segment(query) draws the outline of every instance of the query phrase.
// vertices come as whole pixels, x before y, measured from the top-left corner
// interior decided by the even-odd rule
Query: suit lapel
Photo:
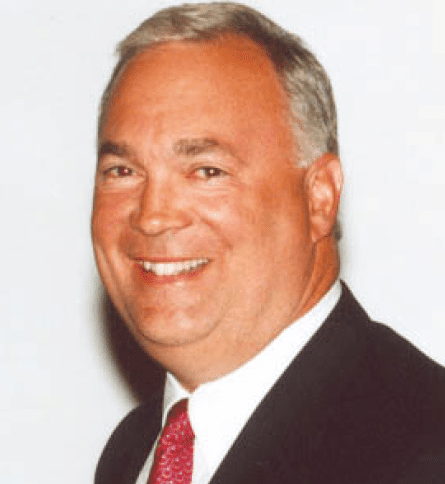
[[[361,360],[366,341],[357,328],[357,321],[367,321],[367,316],[350,294],[344,287],[342,297],[334,310],[322,326],[294,360],[260,404],[249,420],[209,484],[245,484],[250,482],[275,484],[315,482],[325,482],[326,476],[322,466],[331,464],[327,462],[321,463],[315,456],[320,455],[320,448],[323,444],[330,413],[342,399],[343,389],[349,385]]]

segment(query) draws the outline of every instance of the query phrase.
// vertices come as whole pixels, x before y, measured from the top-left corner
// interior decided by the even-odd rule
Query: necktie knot
[[[156,450],[152,470],[149,479],[148,484],[190,484],[193,467],[193,452],[194,434],[189,419],[187,410],[188,400],[181,400],[173,406],[169,413]]]
[[[161,436],[159,445],[189,445],[194,438],[194,435],[187,412],[188,403],[185,399],[176,403],[169,412],[164,429]]]

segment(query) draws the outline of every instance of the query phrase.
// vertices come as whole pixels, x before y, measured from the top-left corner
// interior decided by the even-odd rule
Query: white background
[[[101,296],[90,245],[89,226],[95,159],[95,127],[98,99],[112,68],[114,44],[143,19],[169,2],[143,0],[78,0],[74,2],[22,0],[3,0],[0,4],[1,73],[0,82],[0,133],[1,139],[0,192],[1,225],[0,334],[1,387],[0,412],[0,482],[7,484],[91,484],[95,465],[105,441],[116,423],[136,402],[117,369],[106,338],[101,309]],[[342,210],[344,233],[342,244],[343,276],[372,316],[388,323],[437,360],[445,364],[445,309],[444,305],[445,241],[445,142],[445,7],[442,0],[314,0],[308,1],[254,0],[249,3],[306,39],[326,67],[332,79],[338,104],[341,148],[346,181]]]

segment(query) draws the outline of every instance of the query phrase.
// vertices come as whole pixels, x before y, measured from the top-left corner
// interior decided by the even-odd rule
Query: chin
[[[183,313],[176,315],[167,317],[160,314],[147,316],[142,319],[132,320],[128,325],[135,338],[148,353],[155,347],[177,347],[190,345],[206,338],[212,332],[213,326],[208,324],[209,319],[203,318],[205,322],[185,317]]]

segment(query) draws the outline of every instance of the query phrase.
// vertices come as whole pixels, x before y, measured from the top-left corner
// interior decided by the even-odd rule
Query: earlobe
[[[313,242],[317,242],[321,239],[333,233],[337,215],[343,182],[343,175],[340,160],[333,153],[326,153],[312,163],[308,170],[306,176],[306,187],[309,204],[309,213],[311,228],[311,234]]]

